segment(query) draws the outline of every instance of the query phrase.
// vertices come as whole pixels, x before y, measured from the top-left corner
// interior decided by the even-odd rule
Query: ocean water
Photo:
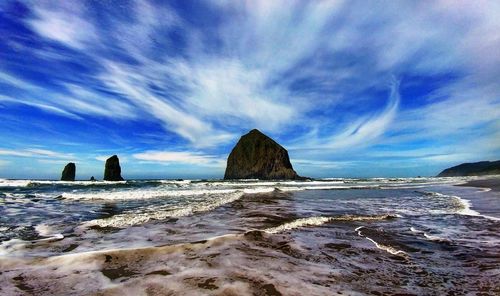
[[[500,193],[483,189],[453,186],[474,178],[332,179],[274,182],[247,180],[236,182],[193,180],[142,180],[118,182],[72,182],[25,180],[0,180],[0,295],[310,295],[500,295]]]

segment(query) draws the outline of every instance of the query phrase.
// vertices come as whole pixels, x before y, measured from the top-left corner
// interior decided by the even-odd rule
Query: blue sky
[[[302,175],[316,177],[355,177],[436,175],[441,169],[461,162],[500,159],[500,1],[145,1],[4,1],[0,6],[0,178],[58,178],[65,162],[77,162],[77,178],[87,179],[92,175],[102,179],[103,160],[114,153],[120,156],[124,178],[219,178],[223,176],[227,155],[242,134],[256,127],[271,136],[288,149],[295,169]]]

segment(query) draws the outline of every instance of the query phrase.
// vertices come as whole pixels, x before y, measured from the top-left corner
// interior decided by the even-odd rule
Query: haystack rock
[[[75,179],[76,171],[76,167],[75,163],[69,162],[64,168],[62,172],[61,179],[61,181],[74,181]]]
[[[107,181],[122,181],[124,180],[121,175],[121,169],[117,155],[113,155],[113,156],[107,159],[106,162],[105,166],[104,177],[103,179]]]
[[[290,162],[287,150],[273,140],[256,129],[242,136],[231,152],[228,158],[224,179],[263,179],[267,180],[274,179],[303,179],[294,171]]]

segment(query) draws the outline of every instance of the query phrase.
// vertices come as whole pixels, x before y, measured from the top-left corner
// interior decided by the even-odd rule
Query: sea
[[[457,185],[478,178],[470,177],[446,178],[383,178],[363,179],[331,178],[302,181],[220,180],[133,180],[118,182],[15,180],[0,179],[0,295],[354,295],[500,295],[500,193],[492,190]]]

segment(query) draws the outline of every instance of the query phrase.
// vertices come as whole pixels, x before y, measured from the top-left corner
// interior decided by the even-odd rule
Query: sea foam
[[[321,216],[311,217],[305,218],[301,218],[288,223],[283,224],[276,227],[266,229],[265,232],[270,233],[279,233],[285,231],[299,228],[307,226],[319,226],[329,222],[338,221],[368,221],[381,220],[392,219],[397,217],[396,215],[386,214],[381,215],[366,216],[358,215],[348,215],[327,217]]]

